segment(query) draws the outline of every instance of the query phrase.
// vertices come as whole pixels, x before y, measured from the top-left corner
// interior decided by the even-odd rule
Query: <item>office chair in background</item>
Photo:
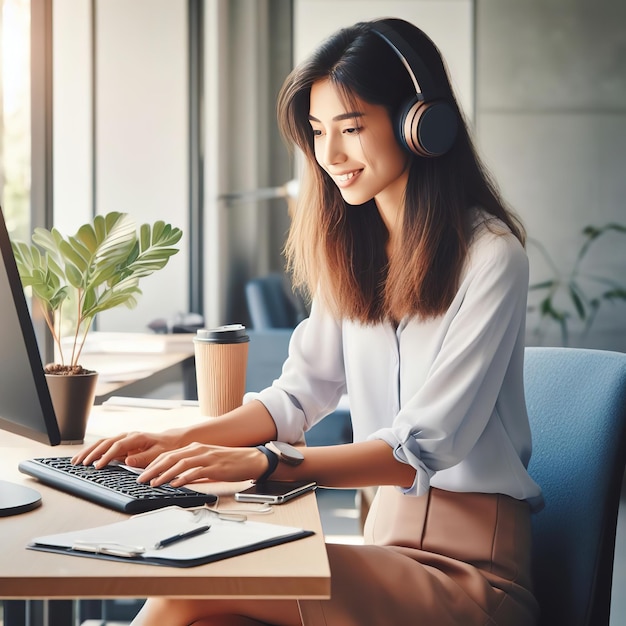
[[[526,349],[525,368],[525,391],[533,438],[533,452],[529,468],[530,473],[543,489],[546,507],[533,516],[533,547],[535,590],[542,610],[541,626],[608,626],[610,609],[617,518],[621,487],[626,461],[626,354],[588,349],[531,347]]]
[[[279,273],[274,273],[250,280],[246,285],[245,292],[252,327],[249,331],[250,340],[246,388],[249,391],[259,391],[273,382],[281,373],[283,364],[288,354],[289,340],[294,328],[307,315],[304,305],[299,306],[297,297],[289,293],[290,288],[285,277]],[[352,441],[352,424],[347,402],[342,404],[330,415],[305,434],[307,445],[316,446],[346,443]]]
[[[298,308],[296,298],[289,293],[289,287],[284,276],[279,273],[273,273],[265,276],[252,279],[245,286],[246,301],[253,328],[259,330],[270,328],[288,328],[292,329],[305,317],[306,313]]]

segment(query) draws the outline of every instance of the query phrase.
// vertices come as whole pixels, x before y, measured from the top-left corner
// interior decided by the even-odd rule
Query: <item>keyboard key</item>
[[[21,472],[36,478],[45,484],[116,510],[128,513],[139,513],[174,505],[187,508],[215,502],[217,497],[211,494],[203,494],[184,487],[174,487],[168,484],[158,487],[137,483],[137,475],[114,464],[98,470],[94,466],[71,465],[71,457],[52,457],[31,459],[20,463],[18,468]]]

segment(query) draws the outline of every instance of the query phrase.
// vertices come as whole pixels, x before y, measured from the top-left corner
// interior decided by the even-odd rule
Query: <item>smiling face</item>
[[[392,123],[385,107],[370,104],[355,97],[355,110],[347,110],[345,101],[341,98],[336,88],[326,79],[313,84],[310,95],[310,110],[309,119],[313,130],[315,157],[320,166],[330,175],[348,204],[360,205],[374,198],[389,228],[401,205],[408,177],[408,156],[395,138]]]

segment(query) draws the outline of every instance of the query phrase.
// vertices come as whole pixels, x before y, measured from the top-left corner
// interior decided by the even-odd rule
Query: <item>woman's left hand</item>
[[[174,486],[180,486],[199,479],[207,479],[213,481],[224,481],[231,482],[252,479],[256,479],[264,473],[268,466],[268,461],[265,455],[254,447],[228,447],[195,443],[169,452],[162,453],[151,462],[137,479],[141,482],[149,482],[153,487],[168,483]]]

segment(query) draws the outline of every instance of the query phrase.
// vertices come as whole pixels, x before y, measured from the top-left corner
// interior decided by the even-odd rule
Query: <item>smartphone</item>
[[[270,504],[281,504],[293,499],[305,493],[315,490],[317,486],[317,482],[307,481],[290,482],[280,481],[266,481],[262,483],[256,483],[251,487],[235,494],[235,500],[241,502],[269,503]]]

